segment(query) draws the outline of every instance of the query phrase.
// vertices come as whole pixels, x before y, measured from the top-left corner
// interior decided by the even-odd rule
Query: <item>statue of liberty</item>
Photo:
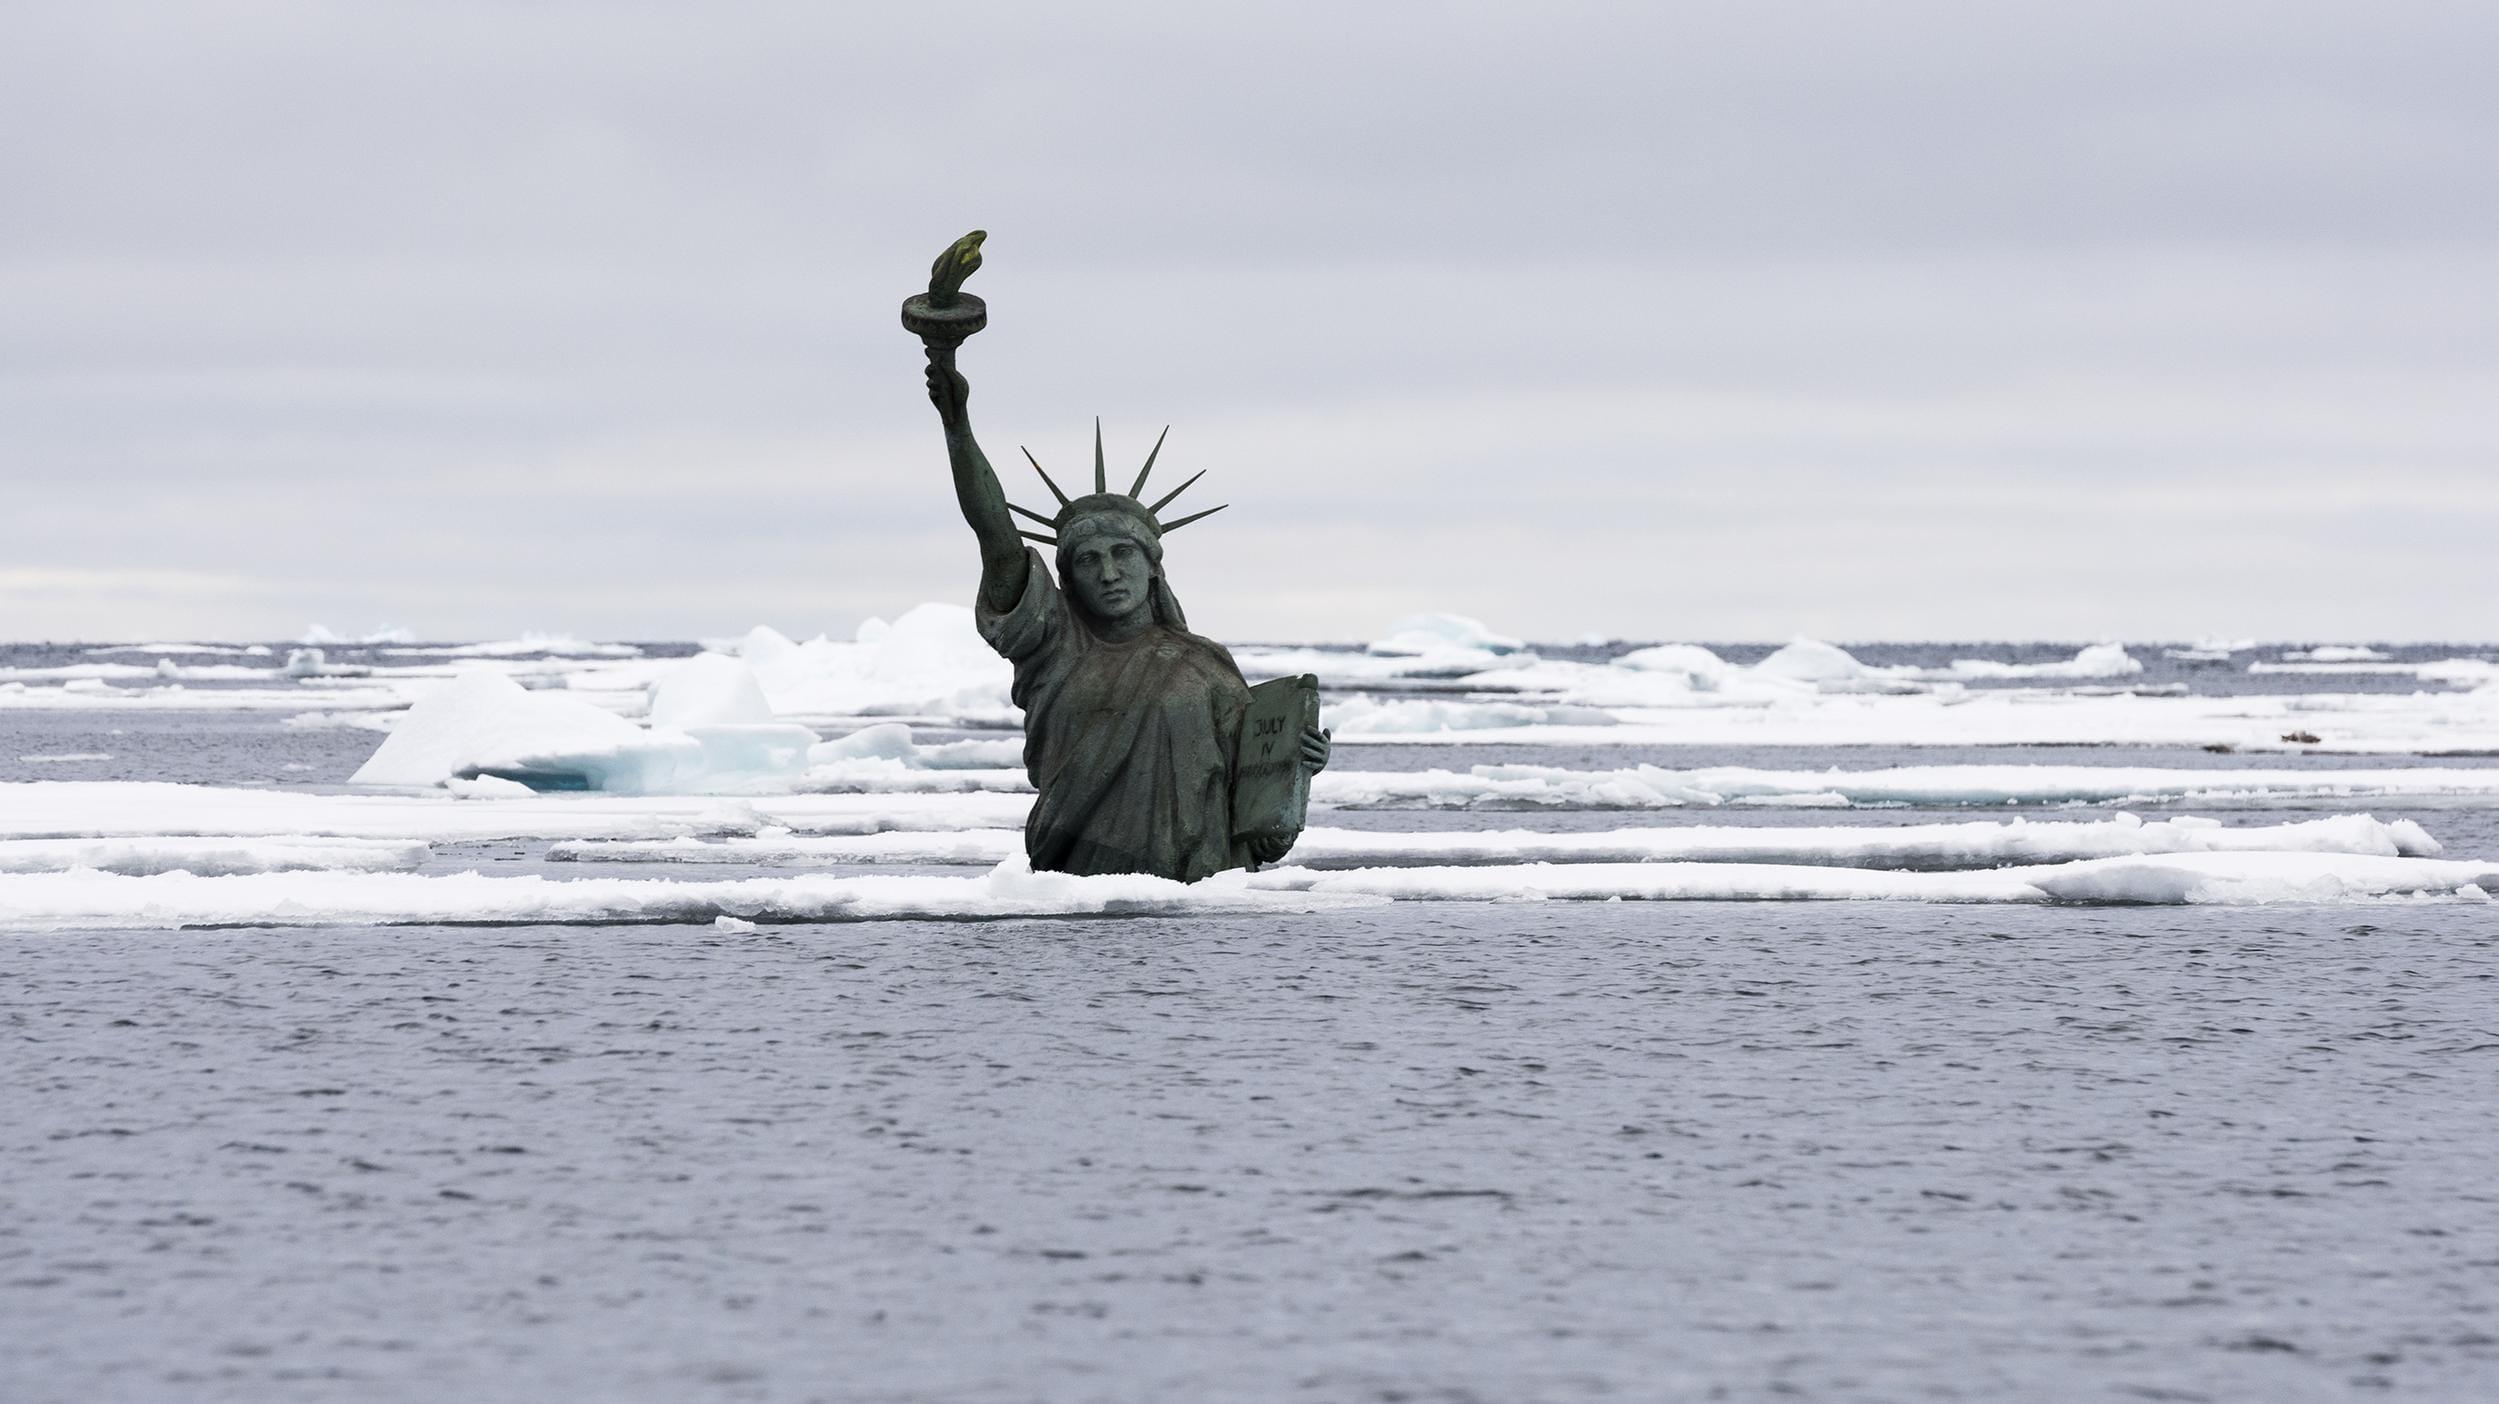
[[[1141,497],[1163,442],[1160,437],[1126,493],[1109,489],[1098,421],[1093,492],[1071,499],[1025,451],[1059,506],[1051,515],[1009,503],[967,419],[968,381],[954,367],[959,342],[985,325],[985,305],[959,288],[980,261],[978,231],[940,255],[928,292],[904,303],[903,323],[927,343],[929,395],[941,416],[958,502],[978,541],[983,565],[975,619],[985,640],[1014,665],[1013,698],[1025,713],[1027,775],[1039,793],[1024,830],[1033,868],[1075,874],[1148,873],[1183,881],[1282,858],[1299,830],[1298,801],[1288,831],[1235,832],[1235,766],[1250,689],[1227,648],[1192,632],[1165,574],[1163,537],[1221,507],[1166,521],[1159,515],[1197,476],[1148,505]],[[1327,733],[1305,724],[1297,744],[1273,769],[1298,766],[1305,780],[1329,759]],[[1057,581],[1040,554],[1027,540],[1054,547]],[[1016,514],[1047,528],[1024,531]]]

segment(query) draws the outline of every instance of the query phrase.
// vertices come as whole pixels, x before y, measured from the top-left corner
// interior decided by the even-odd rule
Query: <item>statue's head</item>
[[[1086,615],[1104,624],[1132,623],[1142,611],[1175,628],[1187,627],[1162,571],[1162,535],[1223,508],[1210,509],[1166,523],[1155,514],[1197,480],[1196,475],[1149,506],[1139,498],[1163,443],[1160,437],[1128,493],[1115,493],[1107,488],[1099,423],[1097,419],[1095,492],[1070,500],[1026,449],[1026,455],[1061,506],[1054,517],[1010,504],[1013,511],[1052,527],[1051,533],[1023,532],[1026,537],[1055,546],[1060,580]]]
[[[1059,579],[1087,614],[1106,623],[1121,623],[1153,608],[1158,586],[1163,586],[1160,530],[1133,497],[1117,494],[1094,494],[1072,501],[1058,519],[1056,550]]]

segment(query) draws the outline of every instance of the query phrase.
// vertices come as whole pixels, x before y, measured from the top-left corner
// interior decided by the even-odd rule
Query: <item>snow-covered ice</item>
[[[559,881],[536,875],[280,872],[214,877],[172,871],[137,878],[92,871],[0,873],[0,929],[339,925],[712,923],[719,915],[772,923],[1058,916],[1284,914],[1336,910],[1386,901],[1381,896],[1252,886],[1246,873],[1221,874],[1191,885],[1143,875],[1082,877],[1032,872],[1017,860],[977,877],[808,875],[716,881],[587,878]]]
[[[1313,801],[1347,808],[1535,809],[1542,808],[1646,809],[1734,804],[1825,807],[1892,806],[2088,805],[2178,803],[2278,804],[2375,799],[2499,801],[2499,767],[2204,769],[2007,763],[1810,771],[1723,767],[1677,770],[1648,765],[1603,770],[1512,764],[1397,772],[1326,771],[1313,779]]]
[[[427,786],[487,774],[540,782],[543,787],[638,793],[725,793],[787,786],[804,768],[817,735],[805,727],[771,721],[751,673],[738,661],[706,655],[680,663],[654,683],[647,727],[566,693],[526,690],[505,676],[488,672],[465,673],[418,701],[354,778],[361,785]]]
[[[0,838],[0,873],[40,873],[87,869],[109,874],[140,876],[180,871],[205,876],[320,869],[369,872],[418,867],[430,854],[425,842],[393,839],[282,836],[227,837],[187,835],[67,839]]]
[[[1007,794],[810,794],[747,799],[668,795],[575,794],[466,799],[441,790],[428,793],[318,794],[267,789],[142,782],[41,781],[0,785],[0,838],[117,838],[171,835],[352,837],[457,842],[503,839],[666,838],[682,835],[750,834],[776,827],[802,833],[872,833],[892,829],[1010,828],[1022,824],[1030,796]]]
[[[1943,872],[1839,868],[1786,864],[1677,862],[1378,868],[1329,873],[1287,867],[1254,874],[1252,885],[1270,889],[1377,896],[1406,901],[1637,900],[1660,901],[1873,901],[1959,903],[2069,902],[2196,905],[2364,902],[2394,898],[2431,899],[2486,904],[2499,888],[2499,860],[2483,862],[2350,855],[2226,852],[2102,858],[2047,865]]]
[[[2353,815],[2275,825],[2225,826],[2211,819],[2183,817],[2153,821],[2122,815],[2104,820],[1827,827],[1689,826],[1557,831],[1475,828],[1441,831],[1358,830],[1315,825],[1303,833],[1286,861],[1307,868],[1681,861],[1940,870],[1997,867],[2123,855],[2224,851],[2437,856],[2441,846],[2417,822]],[[852,835],[777,835],[562,843],[551,846],[548,858],[561,861],[739,864],[990,864],[1010,859],[1024,848],[1020,830],[999,829]]]

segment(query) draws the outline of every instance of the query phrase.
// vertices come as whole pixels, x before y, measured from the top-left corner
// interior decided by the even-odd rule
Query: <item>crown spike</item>
[[[1159,512],[1161,508],[1168,504],[1184,492],[1199,479],[1203,477],[1206,470],[1202,469],[1146,509],[1149,515]]]
[[[1030,453],[1029,448],[1021,449],[1030,463],[1062,507],[1069,505],[1070,500]]]
[[[1055,536],[1018,529],[1018,535],[1026,539],[1048,545],[1056,545],[1059,539]]]
[[[1046,526],[1055,526],[1056,518],[1013,503],[1009,501],[1006,505],[1010,511]]]
[[[1223,504],[1159,526],[1159,534],[1167,534],[1195,521],[1225,509],[1230,504]]]
[[[1170,425],[1166,425],[1155,444],[1128,493],[1131,498],[1141,500],[1141,492],[1147,481],[1163,443],[1168,434]]]
[[[1098,415],[1096,421],[1096,441],[1095,494],[1107,493],[1107,484],[1101,425]]]

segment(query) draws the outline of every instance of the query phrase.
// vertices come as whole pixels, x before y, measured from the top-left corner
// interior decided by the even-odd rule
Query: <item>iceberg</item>
[[[837,739],[820,742],[809,749],[807,770],[794,787],[804,792],[883,793],[986,791],[1031,793],[1032,788],[1022,767],[1022,739],[978,738],[935,744],[916,743],[908,725],[880,722]]]
[[[2108,643],[2085,647],[2071,660],[2050,663],[2018,664],[1989,660],[1955,659],[1946,671],[1947,676],[1970,679],[2101,679],[2136,675],[2143,671],[2143,664],[2131,656],[2122,644]]]
[[[526,689],[502,673],[465,673],[418,701],[353,777],[353,784],[436,787],[450,780],[492,775],[546,789],[595,790],[629,793],[720,793],[786,784],[801,772],[816,734],[804,727],[771,722],[695,720],[716,715],[755,716],[753,680],[735,660],[693,661],[654,684],[653,707],[680,724],[642,727],[609,710],[564,694]]]
[[[993,725],[1019,725],[1021,716],[1009,697],[1012,669],[979,636],[968,607],[924,603],[890,623],[874,618],[860,625],[852,641],[843,644],[819,637],[800,644],[762,625],[737,642],[737,654],[753,669],[777,716],[821,717],[922,716]]]
[[[1526,647],[1522,640],[1494,633],[1476,619],[1450,613],[1429,613],[1405,617],[1392,623],[1388,636],[1368,645],[1368,651],[1380,654],[1425,654],[1452,648],[1498,654],[1518,652]]]
[[[1929,690],[1920,682],[1917,668],[1880,668],[1865,664],[1840,647],[1800,636],[1772,653],[1748,669],[1750,676],[1808,685],[1813,691],[1824,693],[1917,693]]]
[[[1613,666],[1642,673],[1677,678],[1685,690],[1699,692],[1717,692],[1725,689],[1734,678],[1736,669],[1707,648],[1689,644],[1662,644],[1634,650],[1613,659]]]

